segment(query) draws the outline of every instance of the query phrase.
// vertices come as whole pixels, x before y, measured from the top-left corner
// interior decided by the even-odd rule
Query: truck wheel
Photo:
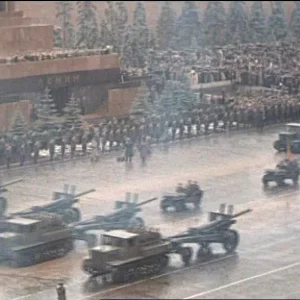
[[[228,253],[230,253],[234,252],[238,245],[239,241],[239,236],[238,232],[234,230],[229,229],[227,230],[226,230],[223,236],[223,246],[224,250]]]
[[[180,251],[182,262],[186,265],[184,266],[188,266],[190,262],[192,255],[192,251],[191,247],[182,247]]]
[[[292,179],[295,186],[296,184],[297,186],[299,179],[299,175],[296,176]]]
[[[4,215],[6,211],[7,207],[7,199],[3,197],[0,197],[0,215]]]
[[[201,197],[197,198],[194,202],[194,205],[195,209],[199,209],[201,204]]]
[[[186,209],[185,204],[183,201],[179,201],[175,203],[175,208],[176,212],[180,212],[185,210]]]
[[[281,187],[284,186],[284,179],[277,179],[276,181],[277,185]]]
[[[165,201],[161,201],[160,206],[161,210],[164,212],[166,212],[169,206]]]

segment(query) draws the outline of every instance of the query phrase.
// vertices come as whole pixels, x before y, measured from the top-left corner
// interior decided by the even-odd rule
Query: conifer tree
[[[77,23],[76,42],[76,46],[79,48],[92,49],[98,46],[99,40],[99,30],[97,21],[96,6],[90,1],[77,1]]]
[[[272,38],[273,38],[277,41],[281,41],[285,39],[286,38],[288,33],[287,30],[287,24],[285,18],[284,10],[283,5],[284,1],[275,1],[273,9],[269,19],[269,25],[268,23],[270,33]]]
[[[157,22],[156,31],[157,41],[159,49],[164,50],[168,49],[171,41],[173,37],[175,27],[176,15],[176,14],[172,7],[172,2],[170,1],[165,1],[161,9],[161,11]]]
[[[16,115],[15,116],[14,121],[10,130],[12,134],[12,135],[21,136],[25,134],[27,130],[27,124],[23,116],[20,112],[21,111],[17,111]]]
[[[62,48],[62,31],[60,27],[54,26],[53,32],[53,36],[54,40],[53,42],[55,47]]]
[[[43,126],[47,128],[51,128],[56,124],[57,118],[57,111],[56,106],[50,93],[50,90],[46,87],[42,95],[38,106],[37,115],[39,122]]]
[[[132,39],[133,30],[132,29],[132,25],[128,24],[125,29],[124,32],[121,42],[120,57],[121,65],[126,68],[133,65],[132,59],[133,59]]]
[[[151,30],[150,28],[149,32],[149,36],[148,47],[150,49],[156,49],[157,47],[157,41],[156,36],[154,30]]]
[[[69,129],[73,127],[76,129],[80,128],[82,123],[80,114],[81,112],[80,108],[79,101],[75,99],[74,95],[73,94],[68,102],[67,102],[65,107],[63,111],[64,111],[65,126],[68,130]]]
[[[290,25],[291,33],[293,38],[298,42],[300,41],[300,3],[299,1],[295,1],[295,7],[292,13]]]
[[[257,43],[257,42],[261,43],[265,41],[266,37],[266,31],[265,16],[263,6],[263,1],[253,1],[252,8],[251,6],[250,21],[250,26],[252,41]]]
[[[121,44],[123,35],[128,21],[128,12],[125,3],[122,1],[114,2],[116,1],[106,1],[108,7],[105,10],[105,16],[101,24],[101,40],[103,45],[104,40],[106,45],[112,45],[115,51],[119,53],[122,46]]]
[[[146,13],[145,8],[142,2],[137,2],[136,7],[134,11],[133,23],[132,32],[132,54],[135,56],[137,65],[137,66],[134,67],[144,67],[145,65],[145,60],[147,52],[147,50],[149,46],[149,29],[147,23]]]
[[[71,1],[57,1],[56,6],[56,16],[57,22],[61,28],[61,32],[62,48],[65,48],[70,49],[74,47],[75,39],[75,33],[73,24],[72,20],[73,8],[73,2]]]
[[[226,41],[226,14],[224,6],[222,1],[209,1],[204,15],[204,22],[203,22],[206,44],[213,46],[218,45],[224,45]]]
[[[244,9],[244,1],[230,1],[229,12],[227,18],[227,39],[229,43],[247,43],[249,40],[249,30],[248,17]]]
[[[199,14],[198,10],[196,6],[196,2],[192,1],[184,1],[183,9],[181,14],[177,20],[175,25],[175,29],[172,42],[172,47],[179,50],[190,49],[194,38],[194,42],[196,40],[198,46],[200,45],[202,38],[202,31],[201,24],[199,20]]]
[[[140,89],[140,91],[133,101],[131,110],[131,114],[135,116],[145,116],[151,112],[152,112],[152,105],[150,101],[150,93],[146,85],[143,83]]]

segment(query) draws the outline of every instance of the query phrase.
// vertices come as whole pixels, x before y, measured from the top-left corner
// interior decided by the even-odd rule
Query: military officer
[[[59,283],[56,288],[57,296],[57,300],[66,300],[66,291],[64,286],[63,283]]]

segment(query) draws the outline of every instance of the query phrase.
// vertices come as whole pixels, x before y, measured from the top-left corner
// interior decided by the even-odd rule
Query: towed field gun
[[[277,164],[275,169],[266,169],[262,179],[264,186],[267,186],[269,182],[275,181],[278,186],[280,186],[284,185],[284,181],[288,179],[288,180],[292,180],[294,184],[297,184],[299,180],[300,169],[297,160],[293,159],[295,160],[284,159],[284,160],[280,162]]]
[[[222,244],[222,245],[227,254],[234,252],[239,243],[239,235],[237,231],[229,228],[236,223],[236,218],[252,211],[250,208],[233,215],[233,205],[227,205],[227,212],[225,212],[226,205],[221,203],[219,212],[210,212],[209,217],[209,223],[195,227],[189,228],[186,232],[169,237],[169,239],[172,243],[173,252],[181,254],[183,262],[188,265],[192,256],[192,247],[183,247],[183,244],[198,244],[199,248],[197,254],[197,259],[202,259],[212,254],[211,244],[215,243]]]
[[[184,244],[196,244],[200,246],[197,254],[198,260],[212,253],[209,247],[211,243],[217,243],[222,244],[227,253],[232,253],[237,248],[239,241],[239,236],[238,232],[229,228],[236,222],[235,218],[250,212],[250,208],[233,215],[233,206],[229,206],[226,214],[224,203],[220,208],[220,212],[210,212],[210,223],[194,228],[190,228],[186,232],[172,236],[164,239],[159,232],[154,230],[147,230],[144,228],[136,228],[128,230],[114,230],[103,234],[101,238],[102,245],[89,249],[89,256],[83,260],[82,269],[94,278],[100,276],[103,280],[110,281],[114,283],[120,283],[138,279],[145,276],[154,275],[159,273],[169,265],[169,254],[179,254],[184,264],[189,265],[193,251],[191,247],[185,247]]]
[[[68,224],[70,223],[77,222],[81,220],[81,214],[78,208],[74,207],[73,205],[79,202],[78,198],[84,195],[91,193],[95,191],[95,189],[91,189],[77,194],[75,194],[76,187],[74,186],[69,187],[69,185],[64,185],[64,192],[53,192],[53,198],[52,196],[53,201],[51,203],[39,206],[33,206],[28,209],[18,212],[11,214],[12,218],[17,216],[22,217],[29,217],[33,214],[44,212],[53,213],[63,216],[63,221]]]
[[[7,209],[7,204],[8,206],[7,200],[2,194],[8,191],[6,188],[7,187],[16,183],[23,181],[23,178],[22,178],[15,180],[2,184],[0,180],[0,214],[2,217],[5,213]]]
[[[7,262],[13,267],[23,267],[58,258],[64,256],[73,249],[73,244],[72,231],[63,221],[61,216],[43,212],[45,213],[32,214],[30,217],[22,218],[17,217],[4,220],[0,220],[0,260]]]
[[[188,183],[185,187],[181,184],[178,184],[175,194],[165,194],[162,199],[160,203],[160,207],[162,211],[166,212],[169,208],[175,208],[176,213],[177,212],[181,212],[187,209],[187,204],[193,204],[196,209],[200,207],[202,200],[204,192],[203,191],[196,182],[188,181]]]
[[[138,194],[133,194],[133,202],[131,198],[131,193],[126,193],[126,201],[116,201],[115,209],[113,212],[106,215],[99,215],[92,218],[88,220],[78,222],[70,225],[73,229],[73,235],[75,239],[87,241],[89,245],[95,244],[97,239],[95,235],[93,239],[91,234],[87,236],[86,233],[87,231],[96,230],[104,230],[106,231],[118,229],[126,229],[138,227],[144,227],[145,223],[141,217],[137,217],[136,214],[142,210],[141,206],[154,201],[158,198],[152,198],[138,203]]]

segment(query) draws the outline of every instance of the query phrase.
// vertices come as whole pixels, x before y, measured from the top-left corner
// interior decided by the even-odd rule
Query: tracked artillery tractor
[[[233,206],[230,206],[225,214],[225,205],[222,205],[220,212],[210,212],[210,223],[194,228],[190,228],[186,232],[166,238],[163,238],[160,233],[154,230],[147,230],[143,228],[127,230],[114,230],[103,234],[101,240],[101,245],[93,248],[89,250],[89,256],[83,260],[82,269],[94,278],[100,277],[105,281],[110,281],[114,283],[120,283],[138,279],[146,276],[158,274],[166,268],[169,262],[169,254],[179,254],[184,264],[188,265],[192,257],[192,247],[186,247],[185,244],[195,244],[200,246],[197,255],[198,259],[202,259],[213,253],[209,245],[216,243],[222,244],[226,253],[232,253],[237,248],[239,241],[239,236],[238,232],[229,228],[236,222],[236,218],[251,211],[249,209],[233,215]]]
[[[297,160],[292,160],[286,159],[277,164],[277,165],[275,169],[267,169],[264,174],[262,180],[264,186],[268,186],[268,183],[273,181],[274,183],[275,181],[278,186],[280,186],[284,185],[285,180],[292,180],[294,184],[298,184],[299,178],[300,170]]]
[[[199,186],[196,182],[192,183],[190,180],[186,187],[184,187],[180,184],[177,186],[175,194],[168,194],[164,195],[160,203],[160,207],[163,212],[167,212],[169,208],[173,208],[176,212],[180,212],[186,210],[188,206],[188,204],[192,204],[197,210],[200,206],[202,201],[203,195],[203,190],[201,190]]]
[[[125,201],[115,201],[115,209],[113,212],[106,215],[97,215],[91,219],[75,223],[70,225],[73,229],[73,235],[75,239],[83,240],[88,243],[89,247],[94,246],[97,240],[96,236],[92,234],[87,234],[88,231],[97,230],[104,230],[106,231],[118,229],[126,229],[144,227],[145,223],[141,217],[136,216],[141,210],[141,206],[154,201],[158,198],[152,198],[148,200],[138,203],[138,194],[134,194],[132,199],[132,193],[126,193],[126,197]]]
[[[16,183],[23,181],[22,177],[21,179],[19,179],[1,184],[1,181],[0,184],[0,216],[3,216],[5,213],[7,209],[7,200],[3,195],[3,193],[7,192],[8,190],[5,188]]]
[[[70,223],[77,222],[81,220],[81,215],[80,211],[77,207],[73,206],[80,201],[78,198],[84,195],[91,193],[95,191],[95,189],[91,189],[80,193],[79,194],[75,194],[76,187],[74,186],[69,187],[69,185],[64,185],[64,192],[54,192],[52,197],[53,201],[49,204],[38,206],[33,206],[28,209],[18,212],[12,214],[11,216],[15,216],[24,217],[30,216],[32,214],[43,212],[54,213],[62,216],[64,222],[68,224]]]
[[[63,256],[73,249],[73,244],[72,231],[63,222],[61,217],[57,215],[46,213],[39,213],[37,214],[32,214],[30,218],[12,218],[0,221],[0,260],[6,263],[8,262],[12,267],[23,267],[40,263],[41,262],[58,258]]]

